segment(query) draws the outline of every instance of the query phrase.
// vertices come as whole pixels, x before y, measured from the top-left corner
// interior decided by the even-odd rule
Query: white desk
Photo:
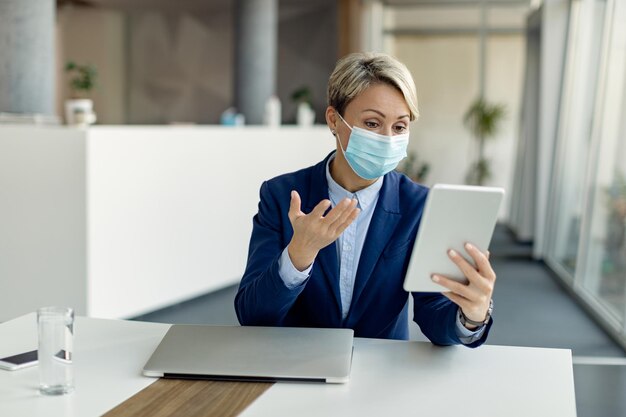
[[[571,354],[568,350],[486,346],[473,350],[462,347],[439,348],[423,342],[404,342],[356,338],[351,381],[344,385],[330,385],[295,383],[276,383],[243,413],[244,417],[263,416],[325,416],[436,415],[440,417],[452,416],[567,417],[576,415]],[[169,327],[161,324],[95,319],[78,317],[75,326],[75,365],[76,391],[67,397],[42,397],[37,392],[38,376],[36,367],[14,372],[0,371],[0,416],[75,416],[84,417],[102,415],[156,380],[140,376],[140,370]],[[0,358],[36,347],[35,315],[30,314],[0,325]]]

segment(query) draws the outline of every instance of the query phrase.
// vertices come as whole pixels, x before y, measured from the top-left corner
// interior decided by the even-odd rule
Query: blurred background
[[[626,416],[626,229],[626,2],[619,0],[229,0],[0,0],[0,323],[49,304],[72,305],[80,315],[186,323],[237,324],[232,302],[246,262],[248,240],[262,180],[318,162],[336,146],[324,122],[327,80],[338,58],[356,50],[389,52],[407,65],[416,81],[421,118],[412,124],[408,158],[397,168],[422,184],[465,183],[505,187],[507,193],[490,251],[498,277],[495,296],[495,325],[487,343],[572,349],[579,416]],[[414,323],[411,338],[424,340]]]

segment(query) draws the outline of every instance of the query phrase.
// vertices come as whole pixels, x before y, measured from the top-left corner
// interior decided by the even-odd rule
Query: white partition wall
[[[226,128],[102,127],[89,131],[88,151],[89,193],[89,314],[101,317],[121,317],[135,315],[238,282],[245,266],[253,216],[256,212],[260,186],[263,181],[277,175],[312,165],[323,158],[335,145],[327,128],[304,130],[295,127],[276,130],[261,128],[230,129]]]
[[[0,127],[0,322],[34,310],[43,305],[70,305],[83,315],[86,310],[86,186],[85,135],[83,131],[60,128],[16,127]]]
[[[238,282],[244,270],[248,243],[262,181],[280,174],[309,166],[319,161],[334,148],[334,141],[326,127],[272,129],[260,127],[233,128],[213,127],[126,127],[102,126],[83,131],[64,128],[0,127],[0,204],[0,284],[0,321],[25,313],[45,304],[65,304],[74,306],[78,313],[98,317],[117,318],[134,316]],[[23,191],[32,181],[38,186],[26,198]],[[7,215],[5,202],[20,201]],[[41,219],[37,228],[33,228],[32,217]]]

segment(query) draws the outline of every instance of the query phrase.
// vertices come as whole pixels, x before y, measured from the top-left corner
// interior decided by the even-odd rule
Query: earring
[[[335,136],[337,132],[335,131],[337,130],[331,129],[331,132],[333,136]]]

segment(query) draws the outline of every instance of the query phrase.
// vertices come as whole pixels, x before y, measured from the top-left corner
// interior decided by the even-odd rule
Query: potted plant
[[[473,135],[477,142],[478,148],[478,153],[477,160],[471,164],[465,180],[468,184],[483,185],[485,181],[491,177],[490,162],[484,157],[485,141],[495,136],[500,125],[506,114],[506,107],[502,104],[491,104],[487,102],[481,97],[472,103],[464,117],[464,122]]]
[[[97,73],[94,67],[89,65],[79,65],[70,60],[66,65],[65,70],[69,77],[70,99],[66,100],[65,106],[66,118],[66,123],[70,125],[87,125],[95,123],[96,119],[96,115],[93,110],[93,101],[88,97],[95,86]]]
[[[314,111],[312,107],[312,93],[309,87],[303,86],[294,91],[291,96],[292,100],[296,103],[297,106],[296,121],[299,126],[312,126],[315,120],[315,115]]]

